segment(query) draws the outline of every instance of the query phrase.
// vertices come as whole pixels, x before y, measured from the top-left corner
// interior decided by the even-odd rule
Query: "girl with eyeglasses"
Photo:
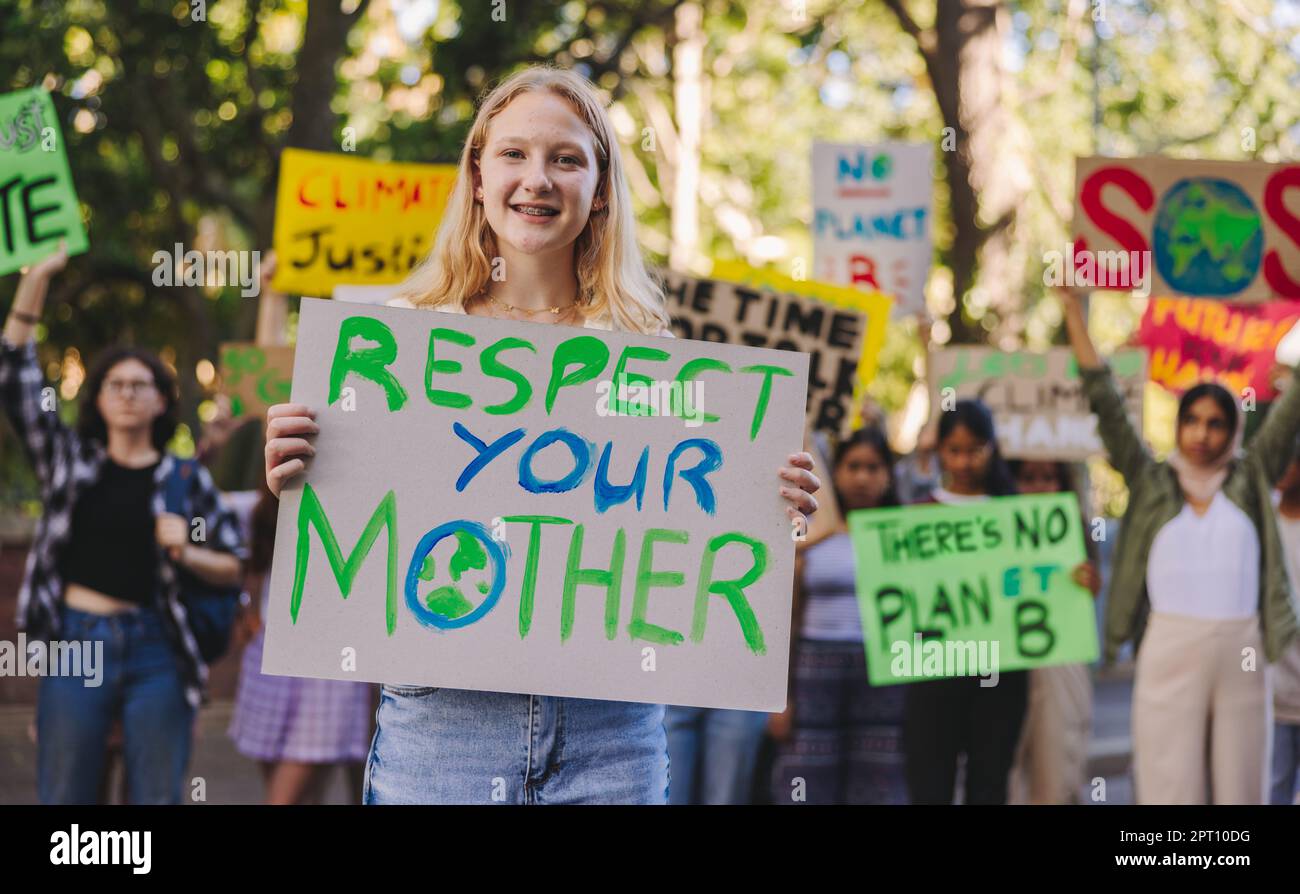
[[[234,586],[240,578],[244,546],[236,523],[205,470],[196,464],[187,481],[190,518],[166,512],[164,493],[177,469],[177,458],[165,448],[176,431],[178,395],[174,374],[153,354],[136,348],[108,348],[97,360],[82,385],[76,426],[63,423],[56,389],[44,379],[32,334],[42,309],[50,278],[66,266],[67,252],[62,248],[23,274],[0,340],[0,403],[36,473],[44,500],[19,597],[19,625],[30,639],[63,649],[83,647],[80,675],[46,675],[40,681],[37,708],[37,787],[41,803],[92,804],[100,797],[108,740],[116,723],[121,726],[127,797],[131,803],[179,803],[190,755],[192,726],[209,672],[180,596],[181,571],[214,586]],[[191,532],[202,528],[205,539],[196,543]]]

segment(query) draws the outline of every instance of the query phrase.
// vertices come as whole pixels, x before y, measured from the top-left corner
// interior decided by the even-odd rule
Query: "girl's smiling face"
[[[521,93],[491,120],[474,172],[476,192],[503,256],[510,250],[531,256],[569,249],[588,223],[600,174],[594,134],[564,99],[546,90]]]

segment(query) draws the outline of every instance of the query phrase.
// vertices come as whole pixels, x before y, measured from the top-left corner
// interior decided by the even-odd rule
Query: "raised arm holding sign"
[[[1300,421],[1300,389],[1290,386],[1272,406],[1250,443],[1242,448],[1243,416],[1254,404],[1211,381],[1189,388],[1178,403],[1174,452],[1164,461],[1154,457],[1125,411],[1111,372],[1093,347],[1078,297],[1061,290],[1070,339],[1110,462],[1123,475],[1130,493],[1116,550],[1106,609],[1105,657],[1112,661],[1124,641],[1137,641],[1137,684],[1134,695],[1135,772],[1139,803],[1205,803],[1212,793],[1213,803],[1266,803],[1270,686],[1264,673],[1242,673],[1244,654],[1276,662],[1298,630],[1296,615],[1269,493],[1287,466]]]

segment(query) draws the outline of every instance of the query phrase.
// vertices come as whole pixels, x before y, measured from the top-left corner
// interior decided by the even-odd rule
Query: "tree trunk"
[[[936,0],[933,30],[920,30],[900,0],[885,0],[905,30],[918,42],[945,126],[942,157],[945,165],[954,235],[949,255],[956,309],[949,319],[953,343],[984,341],[980,327],[962,313],[963,301],[977,286],[982,292],[983,303],[998,315],[1000,333],[1016,327],[1020,272],[1012,251],[1012,233],[1017,207],[1027,193],[1027,175],[1016,123],[1005,106],[1004,73],[1001,62],[1007,15],[1001,0]]]
[[[699,2],[685,2],[676,8],[676,39],[673,49],[674,112],[678,150],[671,208],[671,248],[668,265],[674,269],[685,271],[690,269],[698,248],[699,234],[698,197],[701,165],[700,154],[704,112],[704,92],[703,61],[705,38],[702,28],[703,13]]]
[[[285,146],[327,152],[337,150],[336,133],[337,119],[330,106],[337,87],[336,66],[346,51],[347,38],[351,28],[364,14],[369,0],[363,0],[352,13],[344,13],[338,0],[321,1],[307,5],[304,38],[296,60],[297,81],[294,85],[291,103],[292,118]],[[283,320],[287,315],[284,296],[265,295],[242,307],[236,327],[240,337],[283,344],[284,333],[274,334],[275,325],[283,326]],[[265,190],[258,207],[258,248],[264,252],[271,248],[276,189]],[[272,166],[271,182],[278,182],[279,150]]]
[[[362,2],[356,10],[348,15],[342,12],[339,0],[308,4],[303,42],[296,59],[297,80],[294,86],[291,108],[292,118],[287,141],[287,146],[322,151],[331,151],[337,148],[335,137],[336,118],[330,106],[337,84],[336,66],[346,47],[347,36],[352,26],[364,13],[366,3]]]

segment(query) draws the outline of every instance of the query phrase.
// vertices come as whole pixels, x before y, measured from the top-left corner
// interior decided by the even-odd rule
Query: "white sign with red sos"
[[[1155,157],[1124,159],[1089,157],[1076,161],[1074,240],[1075,270],[1096,270],[1095,288],[1130,288],[1131,270],[1120,271],[1096,259],[1099,252],[1121,252],[1150,265],[1151,293],[1250,302],[1300,299],[1300,162],[1276,165],[1253,162],[1192,161]]]

